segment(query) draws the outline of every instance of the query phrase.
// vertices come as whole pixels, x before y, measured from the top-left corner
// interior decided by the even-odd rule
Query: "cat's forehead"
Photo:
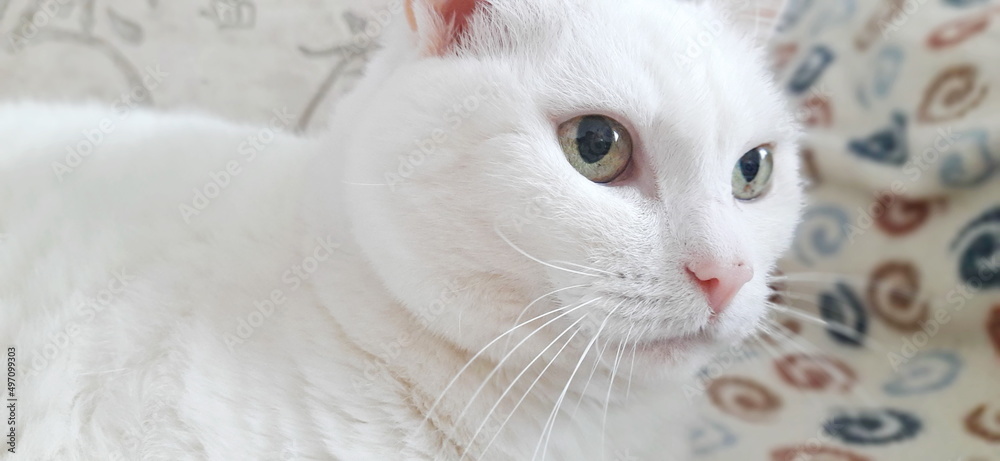
[[[510,56],[529,78],[542,110],[556,117],[594,111],[625,118],[624,122],[641,130],[650,142],[661,142],[657,137],[667,137],[688,147],[721,152],[740,149],[741,145],[759,139],[761,143],[779,135],[776,125],[786,114],[754,43],[724,22],[721,16],[706,6],[676,1],[648,2],[638,0],[619,3],[583,1],[592,7],[557,15],[542,13],[517,28],[507,29],[509,33],[535,35],[535,43],[515,38],[514,43],[529,43]]]

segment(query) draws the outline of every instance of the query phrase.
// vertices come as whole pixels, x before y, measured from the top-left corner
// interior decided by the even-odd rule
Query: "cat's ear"
[[[441,55],[457,44],[477,8],[482,4],[486,4],[488,0],[405,0],[405,11],[410,27],[416,34],[420,51],[428,55]]]
[[[761,44],[765,43],[772,37],[779,26],[786,4],[788,0],[704,0],[719,9],[733,22],[735,26],[740,28],[750,35],[754,40]]]

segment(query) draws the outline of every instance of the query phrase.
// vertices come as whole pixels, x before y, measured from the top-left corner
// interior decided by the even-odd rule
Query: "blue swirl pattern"
[[[799,94],[803,93],[813,86],[823,74],[830,64],[834,61],[835,55],[831,49],[823,45],[816,45],[804,59],[792,76],[788,86],[789,90],[794,94]]]
[[[900,368],[896,375],[882,387],[887,394],[894,396],[906,396],[926,394],[942,390],[954,383],[960,373],[962,366],[962,361],[959,355],[953,351],[937,350],[917,355]]]
[[[959,277],[968,285],[978,289],[1000,289],[1000,205],[987,211],[965,226],[952,243],[951,250],[956,252],[962,243],[958,259],[958,265]]]
[[[814,0],[789,0],[787,4],[784,12],[777,26],[777,31],[784,32],[792,29],[796,27],[814,3]]]
[[[909,158],[907,135],[907,116],[902,112],[893,112],[890,125],[872,134],[864,139],[856,139],[849,141],[848,147],[850,151],[863,158],[896,166],[902,166]]]
[[[849,234],[849,217],[843,209],[829,205],[820,205],[809,208],[804,214],[801,223],[796,231],[795,242],[793,250],[798,260],[807,266],[811,266],[816,262],[813,256],[828,257],[838,254],[848,240]]]
[[[858,445],[884,445],[913,438],[919,434],[923,428],[923,424],[920,419],[907,412],[889,408],[881,409],[863,409],[835,417],[824,423],[823,428],[827,434],[849,444]]]
[[[702,421],[702,423],[692,428],[689,433],[689,437],[692,452],[697,456],[705,456],[733,445],[737,443],[737,436],[730,430],[721,424],[713,421]]]
[[[821,317],[831,324],[826,327],[827,334],[835,341],[843,345],[854,347],[861,347],[868,330],[868,320],[866,311],[860,299],[848,285],[841,283],[837,283],[833,292],[824,292],[820,294],[819,305]]]
[[[956,142],[944,156],[941,162],[940,181],[944,186],[958,188],[972,188],[977,187],[985,182],[995,175],[998,169],[997,162],[990,150],[989,133],[981,129],[977,129],[955,135]],[[966,166],[966,159],[979,157],[980,165]],[[963,145],[968,146],[974,153],[970,155],[964,151]]]

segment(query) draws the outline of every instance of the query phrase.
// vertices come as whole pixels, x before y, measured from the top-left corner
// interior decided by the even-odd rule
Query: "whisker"
[[[584,395],[590,384],[600,363],[600,359],[603,355],[610,342],[609,340],[598,352],[590,373],[578,400],[574,408],[573,413],[574,418],[583,401]],[[597,342],[598,346],[600,346],[599,341]]]
[[[818,301],[813,293],[803,293],[795,291],[785,290],[774,290],[773,292],[790,299],[799,300],[813,304],[817,304]],[[898,288],[895,288],[887,291],[883,290],[880,292],[894,295],[898,295],[908,297],[915,295],[915,291],[911,289],[906,290]],[[891,283],[889,280],[884,280],[874,285],[877,287],[886,284]]]
[[[519,314],[515,319],[514,324],[517,325],[520,321],[522,317],[534,304],[543,299],[554,294],[572,289],[580,288],[584,288],[590,286],[587,284],[582,284],[563,288],[557,289],[540,296],[534,300],[529,303]],[[510,342],[510,338],[508,335],[508,340],[504,346],[504,350],[508,349]]]
[[[846,280],[865,283],[867,280],[865,277],[851,274],[826,273],[820,272],[804,272],[802,273],[793,273],[768,277],[767,281],[789,281],[794,282],[798,281],[811,282],[834,282]]]
[[[564,335],[587,317],[582,316],[570,325],[547,346],[530,362],[519,373],[506,388],[487,413],[482,423],[478,426],[476,431],[468,443],[460,458],[463,459],[482,430],[486,425],[490,417],[510,391],[535,362]],[[520,402],[524,400],[534,385],[541,377],[544,373],[555,361],[563,350],[571,343],[573,338],[581,329],[577,328],[564,345],[558,350],[553,358],[542,370],[536,379],[528,389],[525,394],[517,404],[501,425],[496,434],[494,434],[494,439],[513,414]],[[492,439],[480,455],[484,455],[489,446],[492,442]]]
[[[600,358],[603,357],[606,347],[611,343],[606,343],[602,349],[598,352],[597,357],[595,361],[587,381],[583,389],[580,393],[580,397],[575,407],[574,406],[573,416],[575,416],[582,402],[585,393],[600,363]],[[623,300],[613,309],[617,310],[625,301]]]
[[[772,303],[767,303],[771,308],[781,313],[796,317],[815,324],[823,326],[846,336],[858,342],[858,344],[871,349],[886,353],[890,352],[884,345],[869,336],[862,336],[861,333],[847,325],[842,323],[833,322],[807,314],[796,309]]]
[[[602,421],[602,431],[601,454],[605,453],[606,431],[607,418],[608,414],[611,394],[618,368],[625,349],[625,345],[632,331],[632,326],[631,326],[624,340],[620,342],[618,350],[616,354],[608,387],[604,409],[604,415]]]
[[[812,407],[812,410],[819,414],[823,411],[824,406],[817,396],[808,393],[804,390],[796,387],[798,393],[809,400]],[[764,340],[758,337],[757,342],[766,352],[772,356],[774,360],[779,360],[785,355],[779,350],[772,349]],[[773,337],[780,334],[780,333],[766,325],[760,325],[767,333]],[[810,356],[809,359],[815,361]]]
[[[482,348],[471,358],[466,363],[455,375],[442,391],[439,396],[427,411],[418,429],[422,427],[426,423],[442,400],[447,391],[456,383],[459,378],[475,361],[479,357],[491,346],[519,328],[551,314],[572,307],[570,306],[564,306],[544,313],[529,320],[517,325],[495,338]],[[534,331],[528,337],[532,335],[548,324],[569,313],[587,305],[587,303],[583,303],[562,314]],[[588,303],[597,301],[601,298],[597,298],[588,302]]]
[[[593,345],[600,335],[612,315],[616,310],[609,311],[594,337],[587,345],[556,402],[553,409],[546,423],[547,429],[543,429],[542,436],[533,453],[533,460],[537,454],[538,449],[542,447],[541,443],[543,438],[545,440],[544,447],[542,451],[542,460],[544,461],[547,453],[547,448],[553,432],[559,409],[574,378],[582,363],[589,353]]]
[[[634,368],[635,363],[635,359],[638,343],[633,343],[632,352],[632,358],[630,367],[629,372],[628,383],[626,388],[625,401],[627,402],[630,394],[630,390],[632,382],[632,376]]]
[[[477,388],[452,424],[456,424],[462,419],[477,397],[488,384],[490,379],[498,372],[507,359],[513,355],[516,350],[535,334],[554,322],[565,316],[570,314],[575,311],[598,301],[603,298],[596,298],[579,305],[569,310],[550,320],[527,335],[510,350],[496,365],[487,375],[483,380],[482,384]],[[585,316],[580,317],[585,319]]]
[[[801,352],[806,357],[818,365],[830,374],[830,372],[823,362],[817,362],[812,356],[813,353],[819,355],[823,352],[805,338],[801,338],[806,341],[806,345],[810,347],[811,351],[804,348],[798,342],[794,340],[793,333],[788,330],[785,326],[778,323],[771,319],[764,319],[769,323],[775,327],[790,333],[787,337],[782,333],[776,330],[774,332],[780,335]],[[861,381],[858,381],[857,386],[850,388],[850,394],[859,397],[863,404],[875,408],[879,406],[882,402],[875,398],[866,390],[860,386]],[[899,448],[895,447],[893,453],[899,454]]]
[[[787,298],[806,302],[815,305],[819,305],[819,300],[814,296],[794,292],[784,291],[775,291],[778,293]]]
[[[538,376],[534,379],[525,392],[514,406],[514,407],[501,424],[499,428],[483,450],[480,456],[484,456],[487,451],[497,438],[502,430],[522,403],[527,397],[531,391],[551,365],[556,361],[563,351],[572,341],[575,336],[583,328],[578,328],[570,337],[567,341],[556,353],[552,360],[542,369]],[[506,394],[514,384],[514,382],[503,392]],[[477,431],[477,435],[485,424],[485,421]],[[514,379],[516,383],[517,378]],[[527,370],[525,369],[522,374]]]
[[[789,332],[784,326],[771,319],[764,319],[775,328],[772,332],[779,335],[784,340],[784,343],[789,344],[796,348],[807,359],[821,368],[832,376],[836,373],[831,372],[830,366],[815,359],[812,355],[822,355],[823,351],[806,338],[800,338],[806,343],[805,346],[794,339],[793,333]],[[860,387],[856,387],[850,392],[853,394],[857,393],[867,405],[876,405],[876,400],[866,391]],[[788,333],[788,335],[778,330],[780,329]]]
[[[822,416],[826,410],[827,406],[823,402],[820,397],[797,386],[793,386],[801,397],[808,401],[811,411],[818,416]],[[785,341],[793,341],[790,336],[788,338],[775,329],[780,328],[784,329],[784,326],[777,323],[770,319],[765,318],[764,320],[772,325],[761,325],[762,330],[773,338],[781,338]],[[766,341],[759,337],[755,337],[756,343],[762,347],[775,360],[779,360],[783,358],[785,354],[780,349],[776,350],[771,348]],[[831,372],[820,362],[816,360],[809,354],[804,354],[804,357],[811,362],[817,364],[829,373]]]
[[[524,256],[544,266],[563,271],[580,275],[592,277],[600,277],[597,275],[576,271],[558,266],[541,260],[529,254],[517,246],[512,242],[500,231],[498,227],[494,226],[495,233],[506,243],[512,248]]]
[[[806,274],[807,277],[795,278],[791,276],[776,276],[769,280],[779,282],[785,281],[796,282],[808,282],[825,283],[839,281],[849,281],[872,288],[876,288],[883,294],[897,295],[907,297],[914,297],[917,293],[913,287],[906,288],[902,287],[894,287],[898,282],[891,279],[871,280],[858,276],[849,276],[845,274],[833,280],[826,280],[807,276],[814,274]],[[776,293],[788,298],[811,302],[815,302],[813,298],[814,293],[804,293],[793,290],[786,286],[781,290],[772,290]],[[887,291],[881,288],[886,285],[890,285],[891,289]]]

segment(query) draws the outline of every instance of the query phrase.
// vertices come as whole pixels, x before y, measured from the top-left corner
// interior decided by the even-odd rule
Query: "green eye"
[[[567,121],[561,124],[558,129],[559,142],[568,161],[580,174],[597,183],[607,183],[621,175],[629,164],[632,152],[632,140],[627,130],[619,123],[611,118],[600,115],[585,115]]]
[[[773,155],[767,146],[760,146],[749,151],[742,156],[734,167],[732,177],[733,195],[738,199],[748,201],[758,198],[766,192],[770,183],[773,166]]]

